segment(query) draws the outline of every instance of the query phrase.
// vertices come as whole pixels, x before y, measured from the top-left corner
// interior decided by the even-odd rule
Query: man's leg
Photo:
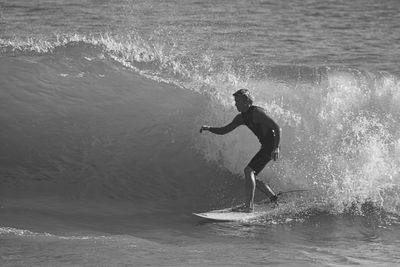
[[[269,186],[265,185],[262,181],[256,179],[256,174],[260,173],[266,165],[271,159],[270,157],[271,153],[270,149],[265,147],[261,147],[261,148],[251,160],[247,167],[244,169],[245,177],[246,207],[250,209],[250,211],[253,210],[254,205],[254,201],[255,189],[256,187],[266,195],[270,199],[272,203],[277,201],[277,196],[272,190]]]
[[[245,178],[245,192],[246,198],[245,205],[246,207],[250,212],[253,211],[254,205],[254,196],[255,192],[256,184],[255,174],[253,169],[251,167],[247,166],[244,170]]]
[[[261,180],[255,179],[256,184],[256,188],[262,192],[270,199],[275,196],[275,194],[271,188],[263,182]]]

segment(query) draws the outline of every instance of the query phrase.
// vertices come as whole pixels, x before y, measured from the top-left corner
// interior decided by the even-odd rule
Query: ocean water
[[[4,1],[0,2],[0,266],[393,266],[400,265],[400,81],[400,3],[394,0],[316,1],[188,1],[45,0],[33,1]],[[256,98],[256,104],[264,107],[283,129],[280,160],[268,165],[259,177],[278,191],[305,189],[309,191],[289,195],[271,216],[241,223],[208,223],[195,218],[191,213],[236,205],[244,200],[242,171],[258,148],[257,139],[244,127],[222,137],[199,132],[201,124],[226,125],[236,113],[231,94],[242,87],[250,88]]]

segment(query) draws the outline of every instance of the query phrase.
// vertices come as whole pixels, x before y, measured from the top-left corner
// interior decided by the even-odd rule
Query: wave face
[[[2,83],[0,113],[0,136],[3,147],[0,151],[0,191],[3,196],[17,197],[54,195],[77,198],[155,199],[160,202],[177,201],[183,205],[188,201],[203,199],[208,203],[215,203],[235,198],[242,186],[239,179],[246,164],[258,148],[257,142],[247,129],[241,128],[223,137],[197,133],[202,124],[223,125],[229,122],[236,113],[233,107],[232,92],[245,86],[253,91],[258,105],[264,107],[283,129],[281,160],[269,165],[260,176],[278,190],[304,188],[313,189],[306,198],[306,206],[320,205],[332,212],[342,212],[353,206],[360,208],[363,203],[372,202],[390,212],[399,213],[400,117],[400,88],[397,76],[387,73],[328,66],[310,67],[302,65],[273,65],[261,67],[226,61],[206,52],[198,54],[180,53],[157,41],[145,41],[137,35],[129,37],[105,35],[64,34],[46,38],[27,39],[19,38],[0,39],[0,79]]]
[[[1,78],[4,82],[2,92],[1,138],[4,146],[1,152],[1,190],[3,195],[17,196],[44,195],[63,195],[67,197],[105,197],[135,199],[174,199],[200,189],[197,180],[207,180],[210,170],[197,171],[204,167],[202,158],[193,147],[193,136],[198,127],[194,123],[195,118],[202,110],[205,100],[198,95],[180,89],[173,85],[144,78],[105,56],[97,46],[83,43],[70,42],[52,52],[31,56],[1,57]]]

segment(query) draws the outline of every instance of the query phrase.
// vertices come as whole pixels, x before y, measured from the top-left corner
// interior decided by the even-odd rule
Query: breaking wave
[[[243,169],[258,147],[256,139],[244,127],[223,137],[197,133],[201,124],[222,125],[228,123],[236,113],[232,104],[232,92],[245,86],[253,91],[258,105],[263,106],[282,127],[281,160],[269,164],[260,177],[277,190],[314,189],[301,200],[311,207],[317,204],[339,213],[356,206],[359,211],[364,203],[371,202],[389,212],[399,214],[400,116],[400,86],[398,77],[389,73],[371,72],[339,66],[244,65],[239,61],[224,59],[206,51],[200,52],[182,51],[175,43],[153,39],[144,40],[137,35],[127,36],[66,34],[49,37],[18,39],[0,39],[0,78],[3,82],[0,119],[3,129],[0,134],[4,148],[0,153],[0,189],[3,195],[13,196],[58,195],[80,198],[117,198],[184,202],[202,199],[208,203],[229,202],[241,189],[240,177]]]

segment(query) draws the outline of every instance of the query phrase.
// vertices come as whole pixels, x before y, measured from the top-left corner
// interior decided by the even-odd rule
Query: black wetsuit
[[[255,175],[259,174],[266,165],[271,159],[271,155],[274,150],[279,144],[279,139],[275,141],[275,138],[279,138],[277,131],[279,131],[279,126],[266,114],[265,110],[260,107],[256,106],[251,106],[247,111],[240,114],[242,118],[245,125],[256,135],[259,140],[261,144],[261,148],[251,160],[248,165],[255,173]],[[271,127],[264,133],[262,128],[262,124],[254,122],[254,117],[257,112],[259,117],[261,117],[266,120]]]
[[[256,135],[259,140],[261,144],[261,148],[258,152],[252,159],[248,165],[255,173],[257,175],[266,165],[271,159],[271,155],[274,150],[278,147],[280,139],[280,129],[278,125],[268,116],[263,108],[256,106],[250,106],[247,111],[239,114],[235,117],[231,123],[226,126],[222,127],[210,127],[209,131],[213,133],[222,135],[227,133],[231,131],[237,127],[241,125],[245,125]],[[263,130],[263,125],[267,126]]]

